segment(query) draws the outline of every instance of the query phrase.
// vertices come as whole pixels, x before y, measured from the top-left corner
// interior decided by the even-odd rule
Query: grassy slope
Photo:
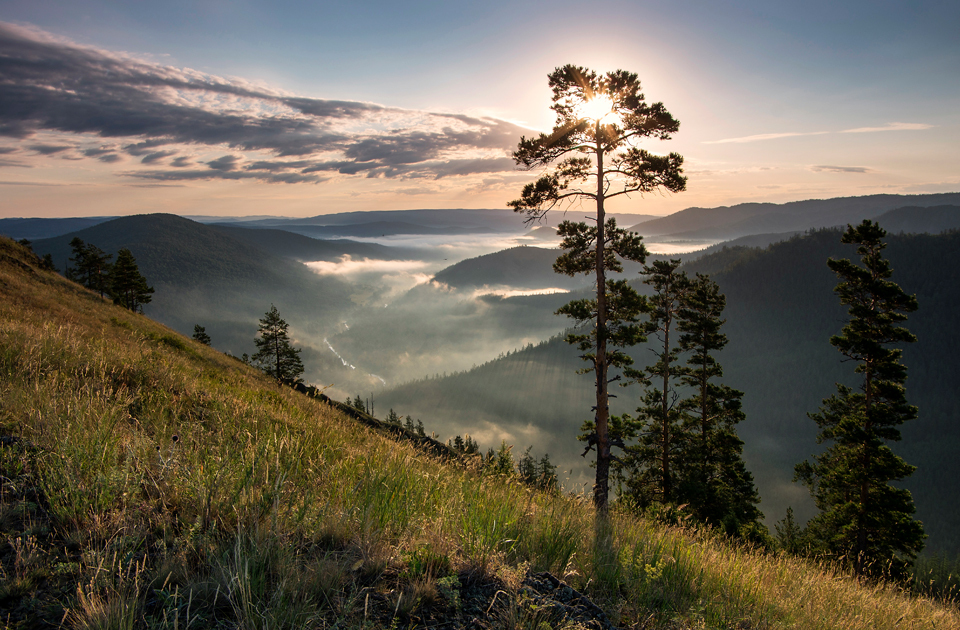
[[[846,578],[791,559],[766,557],[725,545],[706,534],[665,528],[616,516],[608,545],[596,545],[591,509],[576,500],[533,493],[509,479],[485,477],[420,454],[358,424],[317,401],[276,386],[251,369],[141,316],[120,310],[54,274],[40,271],[26,249],[0,238],[0,528],[0,608],[6,628],[61,627],[281,628],[290,627],[461,627],[475,617],[475,627],[536,627],[550,612],[527,607],[516,589],[526,569],[551,570],[594,597],[622,627],[943,628],[960,626],[958,611],[882,587],[863,587]]]

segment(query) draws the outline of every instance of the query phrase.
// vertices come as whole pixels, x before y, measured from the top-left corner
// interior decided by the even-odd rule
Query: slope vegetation
[[[384,627],[437,628],[595,627],[942,628],[960,625],[957,610],[883,586],[868,586],[797,560],[770,557],[725,544],[708,533],[677,530],[615,515],[611,528],[595,527],[590,508],[577,500],[532,492],[509,476],[486,477],[394,442],[316,400],[275,385],[250,368],[138,315],[129,313],[39,267],[39,259],[9,240],[0,239],[0,474],[0,526],[5,544],[0,555],[0,607],[6,628],[323,628]],[[601,605],[606,615],[550,574],[558,575]]]

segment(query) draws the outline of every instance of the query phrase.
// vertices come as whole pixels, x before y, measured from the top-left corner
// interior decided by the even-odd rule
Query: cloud
[[[861,174],[865,173],[874,172],[870,169],[865,167],[843,166],[820,165],[810,167],[812,171],[817,172],[851,173]]]
[[[222,171],[232,171],[237,168],[237,164],[240,160],[239,156],[232,155],[228,155],[217,159],[207,162],[207,166],[211,169]]]
[[[914,131],[930,129],[933,125],[922,123],[911,123],[893,122],[879,127],[863,127],[843,130],[836,132],[823,131],[807,132],[791,132],[760,134],[742,137],[729,138],[702,142],[706,144],[747,143],[793,137],[823,135],[834,133],[865,133],[895,131]]]
[[[52,155],[73,149],[75,147],[68,145],[55,145],[36,144],[27,146],[27,148],[44,155]]]
[[[427,266],[426,262],[418,260],[385,260],[365,258],[355,259],[348,255],[344,255],[337,262],[325,261],[317,261],[303,263],[319,275],[344,275],[370,273],[374,273],[378,275],[393,274],[407,274],[422,270]]]
[[[513,170],[515,165],[507,156],[525,130],[511,122],[493,118],[400,109],[371,103],[301,97],[236,79],[227,79],[188,69],[166,66],[127,55],[76,44],[35,29],[0,22],[0,135],[22,142],[47,131],[76,138],[79,147],[35,144],[33,149],[48,156],[76,147],[84,157],[117,162],[117,150],[141,158],[138,171],[125,171],[121,175],[156,179],[175,178],[190,179],[225,177],[197,171],[151,171],[150,166],[179,152],[195,153],[189,147],[232,152],[233,162],[227,156],[206,162],[209,169],[234,174],[231,178],[278,182],[320,182],[317,172],[378,177],[435,178]],[[106,146],[83,147],[91,138],[118,140],[117,149]],[[176,158],[172,164],[179,169],[189,164],[185,158]]]
[[[156,151],[158,152],[147,153],[141,160],[141,164],[151,164],[169,156],[176,155],[177,151]]]
[[[932,129],[933,125],[922,123],[910,123],[894,122],[880,127],[864,127],[844,130],[839,133],[865,133],[891,131],[914,131]]]
[[[777,139],[791,137],[818,135],[822,135],[830,133],[826,131],[820,131],[816,132],[792,132],[776,133],[760,134],[742,137],[729,138],[725,139],[703,142],[703,144],[745,143]]]
[[[120,174],[134,178],[161,181],[179,181],[190,180],[194,181],[215,180],[257,180],[269,183],[319,183],[325,180],[315,175],[304,175],[297,173],[263,174],[259,173],[228,170],[208,169],[209,170],[171,171],[128,171]]]

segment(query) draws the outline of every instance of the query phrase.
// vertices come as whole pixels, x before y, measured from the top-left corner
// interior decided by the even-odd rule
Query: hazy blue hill
[[[290,219],[270,218],[247,222],[257,226],[286,228],[288,224],[322,226],[353,225],[378,222],[397,222],[414,224],[426,227],[447,227],[484,228],[490,231],[518,231],[523,229],[522,220],[509,209],[438,209],[363,211],[328,214],[307,218]]]
[[[123,217],[54,238],[35,241],[34,248],[38,254],[52,253],[57,268],[63,269],[70,254],[69,242],[75,237],[96,245],[106,252],[114,253],[120,248],[127,247],[134,255],[142,273],[154,282],[190,286],[213,283],[230,283],[240,285],[265,281],[273,284],[286,282],[284,278],[296,273],[297,265],[270,254],[265,250],[251,250],[251,244],[226,235],[222,230],[168,214],[153,214]]]
[[[937,234],[949,230],[960,229],[960,205],[941,205],[943,206],[922,207],[912,206],[895,209],[880,216],[876,219],[889,233],[926,233]]]
[[[589,282],[579,278],[573,278],[557,274],[552,270],[552,266],[561,250],[526,246],[520,246],[461,261],[435,274],[434,280],[455,288],[468,288],[486,286],[508,286],[520,289],[532,289],[553,287],[571,288],[583,286]]]
[[[235,353],[252,352],[257,322],[274,302],[294,330],[337,318],[350,304],[351,287],[334,278],[317,275],[296,261],[276,255],[246,240],[232,237],[224,229],[205,225],[173,215],[155,214],[122,217],[55,238],[35,241],[33,248],[39,254],[52,253],[57,268],[62,271],[70,254],[69,243],[75,236],[112,254],[125,247],[131,250],[141,272],[157,290],[145,311],[152,317],[185,334],[192,334],[194,324],[204,325],[218,349]]]
[[[367,258],[383,260],[401,259],[412,256],[411,252],[398,248],[394,248],[373,243],[365,243],[343,239],[330,240],[314,238],[280,229],[238,227],[234,225],[213,225],[230,237],[251,243],[277,256],[292,258],[302,261],[335,261],[346,255],[355,258]]]
[[[338,237],[360,237],[373,238],[386,236],[407,235],[460,235],[489,233],[496,230],[488,227],[469,227],[455,226],[433,227],[398,221],[374,221],[365,223],[334,225],[315,225],[298,222],[292,222],[278,226],[278,228],[319,238]]]
[[[559,243],[559,237],[557,234],[556,228],[548,226],[538,226],[533,228],[525,235],[539,241],[551,241]]]
[[[591,277],[580,275],[572,277],[555,273],[551,267],[561,250],[529,246],[520,246],[465,260],[455,264],[435,274],[434,280],[456,288],[467,288],[487,286],[503,286],[521,289],[535,289],[554,288],[575,289],[589,286],[594,281]],[[629,277],[635,277],[642,266],[628,261],[624,265],[624,273]]]
[[[113,217],[80,217],[76,218],[0,218],[0,233],[16,240],[25,239],[32,240],[50,238],[89,227],[111,219]]]
[[[726,328],[730,342],[721,359],[727,383],[745,392],[744,403],[747,419],[738,429],[745,440],[745,457],[756,478],[767,517],[777,521],[791,504],[802,517],[813,515],[807,490],[792,483],[793,466],[819,449],[815,442],[816,427],[806,414],[817,410],[823,398],[833,394],[837,380],[853,383],[853,369],[829,343],[829,336],[837,334],[848,316],[833,292],[837,280],[825,265],[828,257],[856,257],[854,249],[840,244],[838,230],[822,230],[769,246],[768,250],[729,248],[687,264],[688,271],[711,271],[727,297]],[[955,314],[960,311],[960,232],[940,235],[890,236],[887,251],[894,269],[894,278],[908,293],[916,293],[921,309],[909,317],[908,326],[920,341],[905,348],[905,362],[909,369],[908,398],[920,408],[920,418],[904,427],[904,440],[893,448],[919,469],[908,482],[927,530],[930,550],[960,552],[960,508],[954,498],[960,494],[960,461],[955,454],[960,444],[960,371],[954,359],[960,340]],[[525,349],[464,374],[401,387],[379,395],[378,404],[393,407],[454,432],[478,432],[498,443],[498,435],[510,436],[518,445],[534,444],[535,449],[548,450],[562,466],[589,472],[577,455],[576,430],[591,407],[592,377],[573,374],[582,365],[575,350],[556,338],[539,347]],[[615,413],[635,408],[642,390],[635,386],[617,391],[619,397],[612,405]],[[631,353],[641,362],[650,354],[638,347]]]
[[[634,225],[631,229],[647,236],[669,236],[676,239],[692,239],[713,238],[727,240],[753,234],[802,231],[814,228],[840,226],[850,223],[857,223],[866,218],[874,218],[886,212],[905,206],[925,207],[960,203],[960,193],[945,193],[933,195],[877,195],[819,200],[808,200],[781,204],[763,203],[749,203],[713,208],[689,208],[665,217]]]

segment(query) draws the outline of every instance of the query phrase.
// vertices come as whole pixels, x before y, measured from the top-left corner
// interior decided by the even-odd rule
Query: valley
[[[590,281],[554,274],[550,267],[558,251],[549,225],[529,226],[507,211],[353,213],[316,220],[194,221],[165,214],[107,220],[75,231],[76,224],[63,222],[66,233],[34,241],[35,252],[51,253],[59,270],[67,264],[70,240],[76,236],[109,251],[128,246],[157,290],[145,313],[185,334],[203,324],[217,348],[238,357],[252,351],[257,319],[274,303],[288,323],[307,370],[303,377],[339,401],[361,395],[381,418],[390,410],[419,419],[442,440],[469,434],[486,450],[505,442],[551,456],[568,490],[589,488],[592,473],[574,436],[589,415],[592,378],[574,373],[582,366],[577,351],[559,338],[570,323],[553,312],[570,299],[589,294]],[[885,196],[724,209],[695,209],[634,224],[654,255],[681,256],[687,273],[709,273],[727,296],[726,327],[731,342],[721,355],[725,383],[744,391],[745,420],[739,427],[746,463],[756,479],[769,527],[791,506],[802,520],[814,514],[807,490],[792,482],[793,466],[816,451],[815,427],[805,414],[815,411],[835,382],[851,378],[827,340],[840,329],[845,314],[832,292],[835,281],[824,263],[828,256],[847,256],[829,218],[873,217],[889,223],[891,232],[939,232],[960,226],[957,195]],[[960,516],[946,509],[960,474],[948,452],[959,441],[954,390],[958,383],[947,349],[958,346],[953,327],[947,323],[957,300],[956,234],[891,237],[890,251],[898,283],[920,299],[921,309],[908,324],[922,341],[906,350],[910,400],[921,407],[921,420],[906,429],[902,455],[920,469],[906,484],[914,494],[934,551],[956,553]],[[613,413],[633,412],[642,388],[616,388]],[[339,225],[364,236],[316,238],[319,228],[337,231]],[[623,274],[643,292],[638,264]],[[0,230],[40,228],[0,219]],[[647,352],[639,346],[630,352],[641,365]],[[626,225],[636,216],[617,217]]]

